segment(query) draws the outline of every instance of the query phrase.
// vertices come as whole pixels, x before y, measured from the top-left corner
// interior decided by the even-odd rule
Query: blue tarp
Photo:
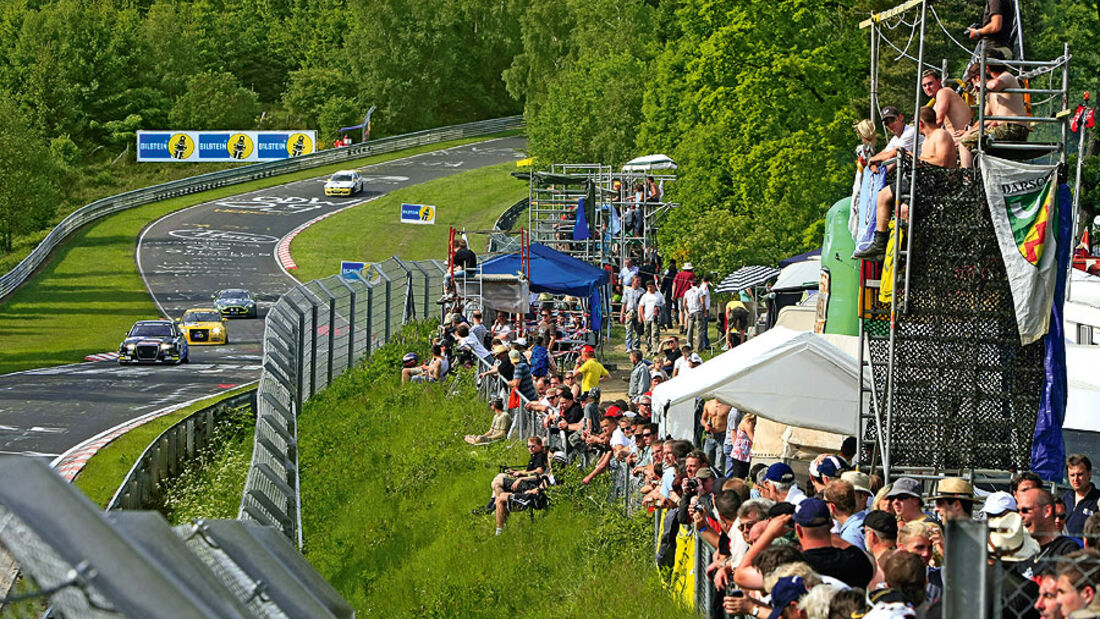
[[[1066,410],[1068,389],[1063,314],[1067,269],[1071,251],[1072,219],[1071,208],[1072,196],[1068,185],[1063,184],[1059,187],[1057,196],[1056,261],[1057,275],[1048,333],[1044,337],[1045,357],[1044,361],[1045,379],[1032,443],[1031,468],[1045,480],[1059,482],[1063,479],[1064,461],[1066,456],[1062,430]]]
[[[590,238],[590,234],[586,216],[586,202],[585,198],[580,198],[575,212],[575,221],[572,240],[586,240]]]
[[[862,185],[859,197],[860,201],[859,208],[860,216],[859,229],[855,238],[855,252],[862,251],[872,244],[877,218],[877,194],[885,185],[886,171],[884,166],[880,166],[878,173],[871,173],[869,169],[864,169],[862,176]]]
[[[822,250],[820,248],[784,259],[779,262],[779,267],[782,268],[795,263],[807,261],[811,258],[821,255]]]
[[[591,326],[596,331],[601,327],[601,316],[600,289],[608,283],[609,279],[607,271],[552,249],[542,244],[533,243],[530,247],[530,278],[529,285],[531,292],[538,293],[544,292],[573,296],[590,300]],[[510,253],[491,258],[482,263],[481,272],[487,274],[500,274],[515,275],[522,272],[522,260],[519,253]]]

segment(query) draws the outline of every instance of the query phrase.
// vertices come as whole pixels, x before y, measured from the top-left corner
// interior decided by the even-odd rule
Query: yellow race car
[[[178,321],[180,329],[190,345],[229,344],[229,336],[226,324],[227,321],[216,308],[193,308],[186,311]]]

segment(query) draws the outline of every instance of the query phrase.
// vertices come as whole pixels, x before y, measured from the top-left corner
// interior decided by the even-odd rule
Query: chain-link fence
[[[253,455],[238,518],[273,526],[302,546],[297,445],[297,416],[306,401],[354,364],[397,334],[408,320],[428,317],[436,306],[434,294],[441,290],[445,271],[443,263],[433,260],[410,262],[395,257],[366,267],[357,280],[334,276],[299,285],[281,297],[266,316],[262,372],[257,394],[257,418]]]
[[[14,268],[0,277],[0,299],[6,297],[26,281],[46,260],[52,251],[73,233],[84,225],[111,214],[134,207],[217,188],[352,160],[460,138],[482,136],[494,133],[523,128],[523,116],[512,116],[420,131],[375,140],[343,148],[327,150],[291,159],[253,164],[165,183],[132,191],[95,201],[73,212],[52,230],[35,249]]]

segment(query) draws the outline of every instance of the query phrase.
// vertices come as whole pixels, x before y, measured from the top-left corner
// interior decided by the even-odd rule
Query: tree
[[[10,252],[14,236],[28,233],[46,226],[54,214],[61,193],[55,181],[60,177],[60,171],[51,156],[48,144],[32,127],[30,119],[12,100],[0,97],[0,142],[8,146],[0,150],[0,249]]]
[[[287,88],[283,95],[283,103],[289,112],[300,119],[303,127],[319,127],[319,117],[322,107],[336,96],[352,102],[358,90],[356,84],[346,72],[333,69],[316,67],[318,68],[307,68],[292,72],[289,78]]]
[[[256,93],[239,85],[237,78],[227,72],[204,72],[190,78],[187,83],[187,90],[175,103],[170,111],[169,119],[173,126],[182,129],[199,130],[248,129],[252,127],[260,111]]]
[[[359,105],[354,101],[345,97],[332,97],[321,106],[318,111],[318,118],[322,143],[327,143],[337,137],[339,128],[356,124],[362,119],[358,116],[362,111]]]

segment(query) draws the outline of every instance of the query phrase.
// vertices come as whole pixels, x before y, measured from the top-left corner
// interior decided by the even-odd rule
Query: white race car
[[[358,172],[354,170],[344,170],[334,173],[324,185],[324,191],[326,196],[349,196],[363,191],[363,182],[362,178]]]

